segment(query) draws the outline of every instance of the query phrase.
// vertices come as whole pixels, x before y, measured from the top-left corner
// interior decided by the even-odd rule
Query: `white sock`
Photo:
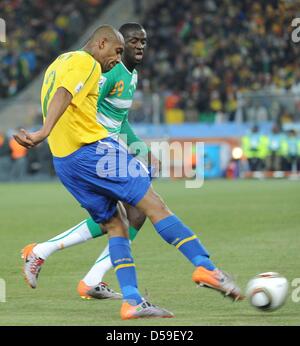
[[[35,255],[45,260],[53,253],[61,249],[67,248],[74,245],[82,243],[92,238],[92,236],[87,225],[86,219],[79,224],[49,240],[43,243],[39,243],[34,247],[33,251]]]
[[[93,266],[83,279],[84,282],[89,286],[96,286],[100,281],[101,283],[103,278],[107,271],[111,269],[113,266],[110,258],[109,249],[109,245],[107,245],[104,250],[98,258]]]
[[[90,286],[94,286],[98,284],[103,281],[103,278],[106,273],[113,267],[110,257],[109,249],[109,245],[107,245],[101,254],[98,258],[93,266],[83,279],[86,285]],[[131,240],[130,243],[131,245]]]

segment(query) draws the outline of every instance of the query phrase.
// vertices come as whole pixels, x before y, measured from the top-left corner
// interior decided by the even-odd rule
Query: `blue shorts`
[[[54,157],[53,160],[55,169],[58,176],[61,181],[68,190],[76,199],[89,213],[96,223],[101,223],[107,221],[115,214],[117,202],[120,200],[134,206],[144,197],[150,186],[151,182],[147,168],[139,161],[129,154],[126,149],[116,141],[111,138],[106,138],[102,140],[82,147],[75,152],[66,157],[60,158]]]

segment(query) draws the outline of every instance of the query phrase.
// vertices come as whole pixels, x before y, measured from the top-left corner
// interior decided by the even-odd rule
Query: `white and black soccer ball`
[[[250,280],[247,285],[246,290],[246,295],[251,305],[263,311],[273,311],[281,307],[285,302],[287,298],[288,294],[288,282],[286,278],[279,274],[275,272],[268,272],[259,274]]]

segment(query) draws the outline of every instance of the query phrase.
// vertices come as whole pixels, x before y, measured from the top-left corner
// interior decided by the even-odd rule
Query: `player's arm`
[[[72,100],[73,96],[68,90],[63,87],[59,87],[55,93],[51,101],[48,109],[47,116],[45,122],[43,126],[40,130],[33,133],[29,133],[22,128],[18,134],[14,135],[14,137],[19,144],[27,148],[31,148],[38,144],[48,137],[57,122],[62,115],[70,104]]]
[[[161,162],[152,154],[150,149],[143,140],[138,137],[135,133],[130,124],[128,120],[128,116],[122,121],[122,126],[120,132],[120,137],[126,142],[128,147],[131,147],[132,151],[137,154],[139,155],[140,159],[144,157],[148,164],[148,166],[150,166],[154,167],[156,172],[159,172],[161,167]],[[136,148],[137,150],[138,148],[138,153],[137,152]]]
[[[138,144],[140,148],[144,147],[144,150],[139,154],[144,155],[145,155],[148,153],[149,149],[145,143],[136,135],[128,121],[128,117],[127,117],[123,120],[121,128],[120,133],[121,138],[125,141],[128,147],[130,147],[133,143],[137,143]]]

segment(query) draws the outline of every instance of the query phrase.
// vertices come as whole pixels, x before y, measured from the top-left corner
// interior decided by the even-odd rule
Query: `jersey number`
[[[110,95],[113,95],[117,93],[118,98],[119,97],[121,96],[124,89],[124,81],[122,80],[118,81],[120,82],[116,82],[114,87],[110,93]]]
[[[46,117],[47,109],[50,95],[52,91],[55,81],[56,75],[56,71],[52,71],[48,76],[46,80],[45,85],[48,85],[50,82],[51,80],[51,83],[48,89],[44,99],[43,102],[43,116]]]

